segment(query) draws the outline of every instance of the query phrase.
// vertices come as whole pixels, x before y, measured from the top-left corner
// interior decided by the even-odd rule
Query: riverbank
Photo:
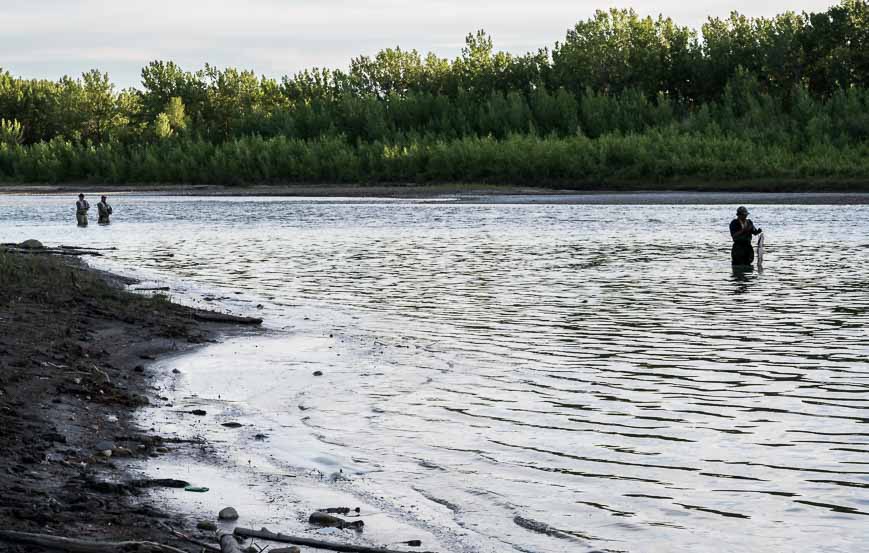
[[[158,523],[167,521],[178,527],[187,524],[185,517],[164,512],[145,497],[145,487],[184,486],[180,481],[135,479],[129,467],[146,459],[163,456],[180,444],[137,426],[133,413],[142,406],[166,403],[146,364],[162,355],[183,350],[214,340],[217,336],[238,329],[234,325],[205,321],[207,313],[176,305],[159,296],[146,297],[121,290],[127,281],[88,269],[75,260],[47,255],[0,252],[0,386],[0,467],[0,529],[43,533],[73,538],[103,540],[146,540],[184,547]],[[37,549],[0,542],[0,551],[36,551]]]
[[[98,184],[86,182],[74,182],[55,184],[0,184],[0,195],[17,194],[93,194],[150,193],[173,196],[271,196],[292,197],[434,199],[447,197],[540,196],[585,196],[606,194],[621,195],[673,193],[706,194],[722,193],[783,194],[869,193],[869,179],[803,179],[799,180],[755,179],[724,181],[671,180],[666,182],[630,181],[605,185],[579,182],[574,186],[536,186],[496,185],[480,183],[448,184],[339,184],[267,184],[236,186],[197,184]]]

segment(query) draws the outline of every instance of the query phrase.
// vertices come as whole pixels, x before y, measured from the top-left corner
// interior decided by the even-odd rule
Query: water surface
[[[277,429],[267,447],[286,466],[362,473],[351,486],[358,494],[381,498],[384,508],[413,515],[410,502],[432,504],[457,524],[448,541],[458,551],[532,551],[791,550],[857,551],[865,548],[869,510],[869,211],[866,196],[821,196],[807,204],[786,195],[765,195],[750,217],[767,233],[764,271],[732,272],[727,226],[741,197],[655,194],[630,198],[486,198],[479,201],[404,201],[283,198],[209,198],[130,195],[114,197],[115,221],[110,227],[75,228],[70,199],[53,196],[0,196],[0,238],[3,242],[36,237],[46,242],[119,248],[94,264],[138,272],[177,285],[175,296],[190,301],[207,293],[232,310],[263,313],[269,326],[286,334],[226,344],[188,364],[190,392],[232,401]],[[439,522],[418,515],[419,523],[437,534]],[[291,337],[310,336],[304,352]],[[326,368],[324,378],[311,377],[314,368]]]

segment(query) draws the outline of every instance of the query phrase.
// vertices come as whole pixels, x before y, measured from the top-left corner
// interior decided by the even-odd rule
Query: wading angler
[[[748,218],[749,212],[746,207],[740,206],[737,210],[737,217],[730,222],[730,232],[733,242],[731,253],[732,261],[732,265],[736,266],[741,265],[750,265],[754,260],[754,250],[752,246],[752,237],[762,233],[762,229],[755,228],[753,222]]]
[[[81,227],[86,227],[88,224],[88,217],[87,213],[90,208],[90,205],[85,198],[84,194],[79,194],[79,198],[76,204],[76,215],[77,225]]]

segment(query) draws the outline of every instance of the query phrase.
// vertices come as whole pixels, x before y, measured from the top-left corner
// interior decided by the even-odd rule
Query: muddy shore
[[[177,513],[167,513],[149,503],[147,488],[158,486],[183,486],[183,482],[135,480],[129,466],[146,458],[162,456],[182,445],[136,426],[132,413],[140,406],[167,403],[146,365],[159,356],[215,340],[219,335],[241,331],[239,325],[204,320],[202,313],[155,296],[148,297],[123,291],[124,280],[86,268],[73,257],[0,253],[0,485],[0,530],[12,530],[94,540],[149,540],[191,551],[200,549],[175,538],[158,523],[166,522],[196,535],[195,522]],[[0,541],[0,551],[30,552],[44,549]],[[213,542],[213,534],[205,533],[201,537]]]

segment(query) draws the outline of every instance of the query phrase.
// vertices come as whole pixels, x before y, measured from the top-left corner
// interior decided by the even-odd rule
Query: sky
[[[352,58],[362,54],[373,55],[382,48],[399,46],[452,58],[458,55],[468,33],[484,28],[493,38],[496,49],[520,54],[559,42],[577,21],[590,17],[597,8],[632,7],[643,15],[669,15],[679,24],[699,28],[708,16],[727,16],[732,9],[751,16],[771,16],[784,11],[823,11],[836,0],[718,0],[689,2],[678,0],[595,0],[440,0],[418,3],[389,0],[0,0],[0,67],[22,77],[57,79],[64,75],[77,76],[93,67],[107,72],[119,87],[139,86],[141,68],[153,59],[172,60],[188,70],[200,69],[206,62],[221,67],[230,66],[277,78],[311,67],[346,68]]]

